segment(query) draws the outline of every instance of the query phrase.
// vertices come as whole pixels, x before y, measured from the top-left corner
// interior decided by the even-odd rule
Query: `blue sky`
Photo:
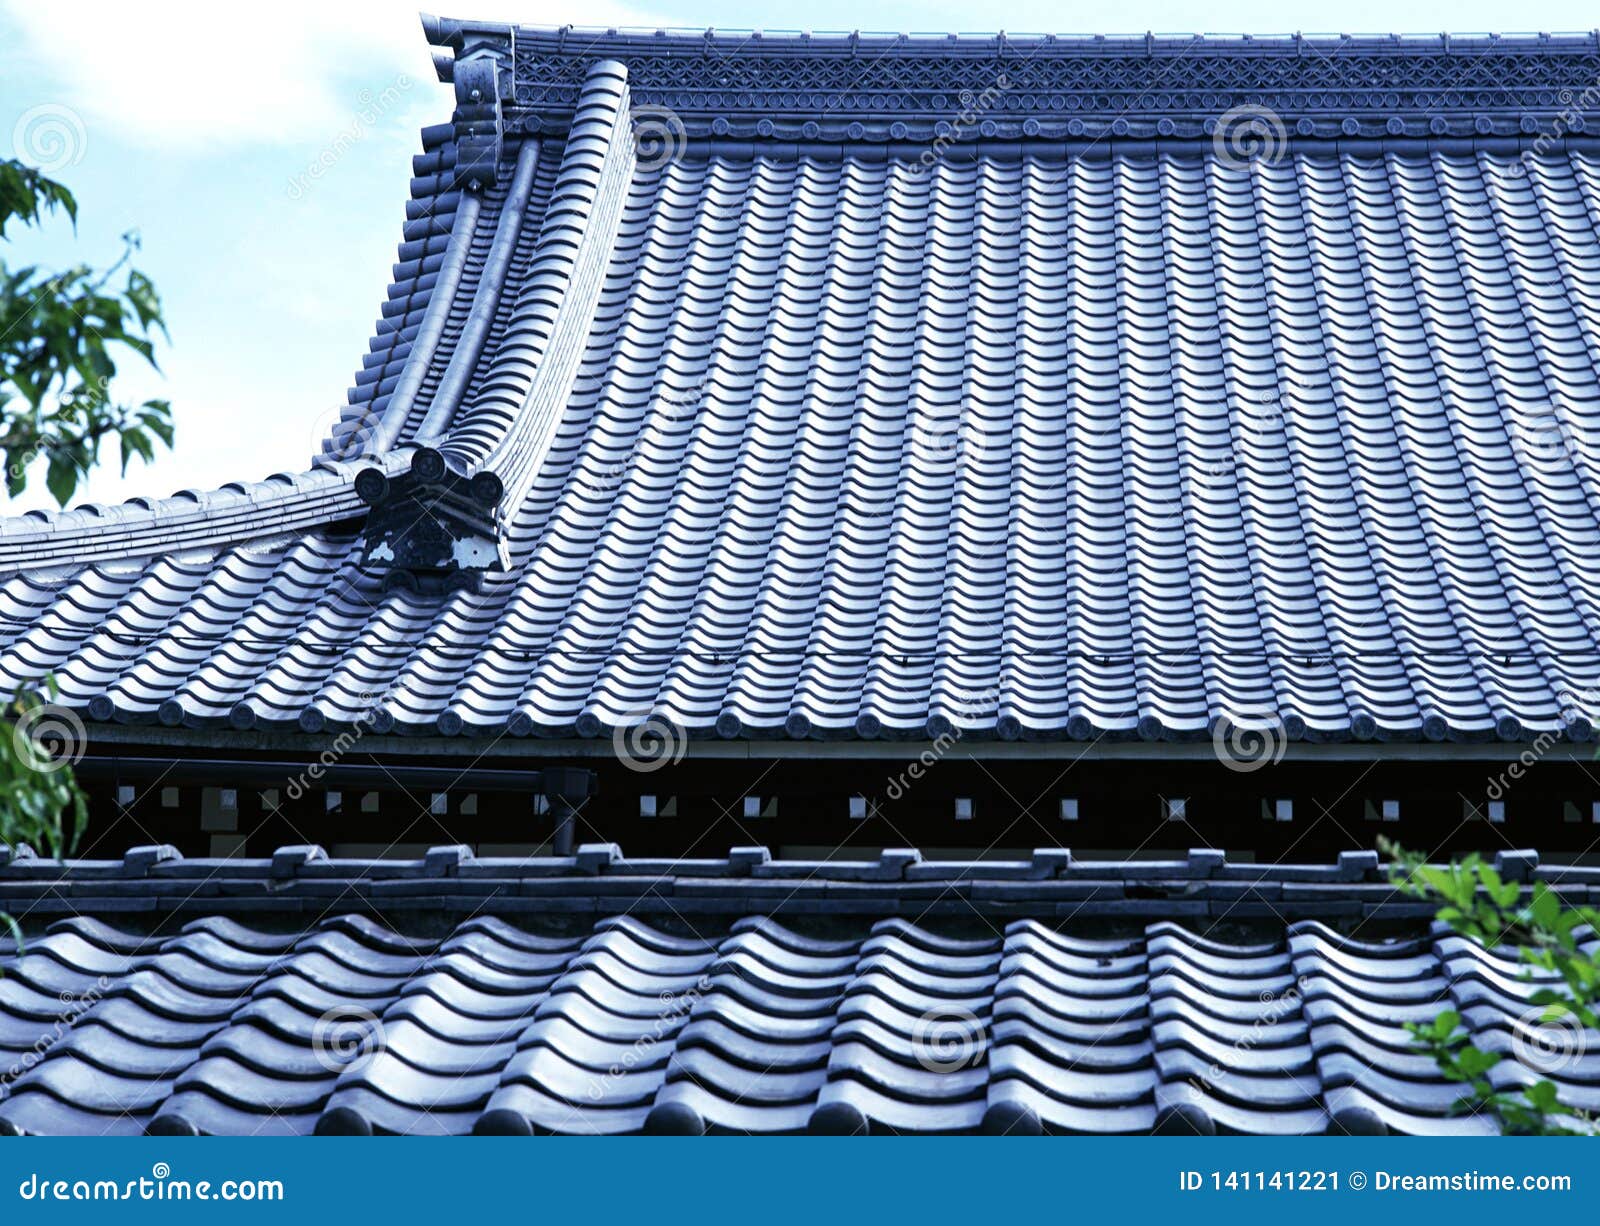
[[[281,0],[271,5],[0,1],[0,154],[55,127],[68,142],[59,176],[80,196],[81,219],[76,238],[64,222],[6,245],[7,262],[110,262],[126,229],[142,233],[141,263],[166,297],[172,343],[161,352],[161,376],[127,367],[126,396],[164,395],[174,402],[178,433],[175,451],[120,478],[111,463],[79,498],[107,502],[304,468],[360,363],[394,258],[418,127],[448,118],[453,96],[436,81],[413,5],[375,0]],[[1209,0],[1205,4],[1142,0],[1084,7],[1002,0],[982,4],[812,1],[806,5],[665,0],[446,4],[444,15],[556,24],[900,30],[1311,32],[1336,28],[1349,32],[1581,30],[1596,24],[1593,2],[1543,0],[1517,7],[1477,0],[1348,0],[1336,6],[1281,0]],[[344,149],[321,179],[295,187],[309,167],[336,145]],[[38,480],[10,511],[53,505]]]

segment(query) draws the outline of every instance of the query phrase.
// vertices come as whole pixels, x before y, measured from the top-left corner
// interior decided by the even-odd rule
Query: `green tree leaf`
[[[1380,848],[1390,859],[1390,880],[1399,892],[1435,903],[1437,919],[1459,934],[1490,944],[1514,945],[1524,965],[1524,980],[1538,977],[1528,1003],[1542,1007],[1539,1022],[1555,1022],[1570,1018],[1589,1028],[1600,1022],[1600,955],[1579,945],[1576,932],[1586,925],[1596,930],[1594,909],[1565,909],[1558,891],[1539,881],[1526,891],[1519,883],[1504,881],[1496,870],[1475,854],[1445,866],[1425,864],[1423,856],[1381,839]],[[1456,1010],[1445,1007],[1428,1022],[1407,1024],[1417,1050],[1431,1057],[1446,1081],[1464,1083],[1468,1089],[1451,1110],[1460,1113],[1492,1112],[1504,1133],[1554,1135],[1595,1134],[1596,1122],[1560,1099],[1560,1087],[1545,1079],[1520,1089],[1497,1089],[1486,1075],[1504,1060],[1504,1054],[1477,1048]]]
[[[120,403],[113,392],[118,359],[128,354],[155,366],[154,336],[166,334],[160,299],[149,277],[128,265],[139,239],[128,233],[120,259],[101,271],[84,264],[53,272],[0,261],[0,454],[8,496],[21,494],[35,465],[43,465],[46,488],[64,506],[97,462],[102,441],[116,439],[124,471],[132,458],[151,461],[157,442],[170,446],[173,436],[170,404],[160,399],[137,405]],[[20,689],[0,703],[0,844],[28,844],[54,857],[70,853],[87,820],[87,803],[68,763],[53,759],[31,735],[57,693],[53,679],[45,678],[41,689]],[[9,239],[7,223],[35,226],[58,211],[77,223],[77,201],[66,187],[18,160],[0,160],[0,239]],[[14,920],[0,913],[5,928],[22,937]]]
[[[171,408],[164,399],[125,404],[113,393],[119,358],[129,354],[155,368],[155,337],[167,335],[160,298],[150,278],[128,263],[138,247],[137,233],[124,234],[122,256],[103,271],[83,264],[56,271],[0,264],[0,453],[10,497],[23,492],[31,469],[43,464],[46,487],[59,504],[65,505],[98,461],[101,442],[112,438],[118,445],[123,472],[133,459],[152,461],[157,443],[172,445]],[[76,218],[76,202],[65,188],[18,161],[0,161],[0,237],[8,219],[32,225],[57,208]]]

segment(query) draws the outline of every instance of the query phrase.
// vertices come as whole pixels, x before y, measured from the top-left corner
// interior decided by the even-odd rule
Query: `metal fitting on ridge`
[[[505,154],[505,122],[501,96],[502,58],[495,50],[483,48],[456,59],[451,73],[457,102],[454,118],[457,146],[457,181],[464,190],[481,191],[492,186],[499,174]]]

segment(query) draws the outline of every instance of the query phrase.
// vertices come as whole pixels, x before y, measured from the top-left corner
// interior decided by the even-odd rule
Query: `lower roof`
[[[569,935],[538,935],[485,916],[462,921],[443,940],[411,938],[367,918],[341,914],[286,933],[208,916],[169,936],[147,936],[85,917],[63,920],[7,961],[0,985],[0,1060],[7,1064],[0,1130],[85,1135],[196,1131],[217,1134],[549,1132],[1048,1131],[1110,1133],[1191,1128],[1271,1135],[1347,1130],[1461,1135],[1494,1131],[1491,1120],[1449,1113],[1460,1091],[1411,1049],[1405,1024],[1460,1006],[1482,1045],[1511,1055],[1492,1074],[1498,1086],[1526,1085],[1544,1074],[1516,961],[1439,933],[1393,942],[1354,941],[1313,922],[1289,925],[1258,944],[1225,944],[1163,922],[1121,939],[1083,939],[1033,920],[1015,920],[984,939],[955,939],[902,919],[884,919],[845,939],[817,939],[759,914],[688,936],[626,916],[608,916]],[[1555,1071],[1568,1103],[1600,1109],[1600,1069],[1589,1056]]]
[[[1508,1056],[1490,1075],[1503,1088],[1551,1077],[1569,1105],[1600,1110],[1599,1034],[1553,1063],[1515,951],[1489,950],[1414,919],[1398,935],[1373,904],[1383,884],[1369,852],[1323,866],[1231,866],[1216,852],[1145,864],[1077,864],[1061,851],[1018,862],[927,864],[906,851],[855,864],[795,865],[739,848],[724,861],[626,862],[611,847],[587,847],[568,860],[478,861],[452,847],[409,862],[329,861],[314,848],[285,848],[266,861],[186,861],[161,848],[136,848],[121,860],[49,865],[23,853],[0,867],[0,902],[32,930],[21,947],[0,943],[0,1131],[58,1134],[554,1133],[879,1131],[1120,1133],[1193,1129],[1266,1134],[1373,1131],[1458,1135],[1494,1131],[1492,1120],[1451,1113],[1460,1090],[1411,1048],[1405,1024],[1458,1008],[1481,1046]],[[1573,901],[1595,898],[1600,870],[1570,869],[1557,879]],[[1506,853],[1499,866],[1509,880],[1527,880],[1537,857]],[[1339,925],[1290,917],[1321,906]]]

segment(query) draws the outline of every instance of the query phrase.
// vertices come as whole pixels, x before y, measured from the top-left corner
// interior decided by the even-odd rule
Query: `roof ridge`
[[[1600,30],[1524,31],[1307,32],[1303,31],[1108,31],[1099,33],[995,30],[959,32],[917,32],[901,30],[797,30],[742,27],[561,25],[448,18],[425,13],[419,15],[427,42],[440,47],[493,36],[556,40],[570,54],[593,54],[598,43],[650,46],[666,42],[737,42],[753,51],[794,48],[833,50],[890,45],[929,55],[947,53],[950,48],[1019,48],[1037,44],[1069,50],[1167,50],[1201,43],[1209,48],[1250,52],[1307,46],[1392,47],[1443,52],[1531,48],[1556,51],[1584,42],[1600,48]]]
[[[781,912],[877,914],[909,891],[918,914],[941,909],[928,903],[926,889],[940,886],[958,913],[1060,902],[1075,916],[1169,919],[1264,916],[1291,921],[1291,931],[1328,935],[1317,919],[1432,919],[1434,906],[1400,895],[1375,851],[1345,851],[1326,863],[1231,863],[1221,849],[1192,848],[1182,860],[1080,860],[1064,848],[1038,848],[1025,860],[926,860],[913,848],[889,848],[867,860],[776,860],[765,846],[733,847],[724,858],[626,858],[617,843],[594,843],[566,856],[477,856],[468,845],[437,846],[410,860],[332,857],[318,844],[279,847],[270,857],[187,858],[171,845],[131,847],[120,859],[47,861],[27,847],[0,847],[0,902],[45,913],[94,911],[98,899],[144,897],[180,909],[259,909],[263,882],[290,911],[304,895],[325,898],[331,883],[340,883],[353,905],[422,906],[466,909],[559,910],[598,892],[619,909],[665,898],[674,912],[725,911],[729,903]],[[1494,861],[1506,880],[1525,885],[1537,877],[1554,883],[1574,902],[1600,894],[1600,868],[1552,865],[1541,871],[1536,851],[1504,851]]]
[[[1208,140],[1242,107],[1267,110],[1288,139],[1511,137],[1584,130],[1572,117],[1600,114],[1600,30],[1561,35],[1257,36],[945,35],[782,34],[549,28],[424,18],[440,79],[451,80],[459,65],[494,56],[506,67],[505,123],[531,132],[561,130],[570,120],[587,65],[603,58],[625,62],[635,105],[667,108],[682,124],[683,136],[877,145],[885,141],[1065,139]]]
[[[364,515],[366,509],[355,489],[358,472],[375,461],[332,460],[303,472],[280,472],[254,482],[230,482],[210,490],[185,489],[163,498],[135,497],[118,504],[89,503],[58,511],[38,510],[0,518],[0,545],[6,556],[0,576],[69,563],[74,569],[90,564],[183,552],[197,548],[224,549],[261,538],[295,535]],[[409,447],[376,459],[388,471],[401,469],[410,459]]]

